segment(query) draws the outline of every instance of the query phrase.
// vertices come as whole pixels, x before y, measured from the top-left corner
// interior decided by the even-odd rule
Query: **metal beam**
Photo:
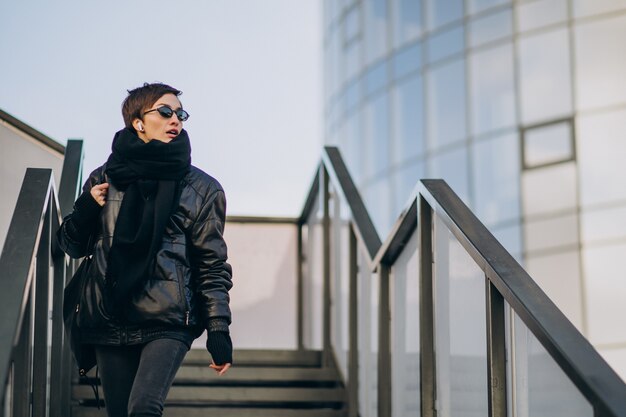
[[[506,417],[507,411],[506,364],[507,363],[506,352],[505,319],[505,307],[504,300],[502,296],[491,282],[485,277],[486,296],[487,344],[488,376],[488,407],[489,417]]]
[[[359,403],[358,399],[359,389],[359,360],[358,337],[358,252],[357,239],[353,229],[349,226],[349,251],[348,255],[349,271],[349,340],[348,363],[348,417],[358,417],[359,413]]]
[[[50,360],[48,346],[50,327],[49,307],[51,271],[51,219],[53,200],[48,198],[48,206],[45,216],[38,247],[34,282],[35,308],[33,351],[33,415],[40,417],[48,417],[48,406],[50,382]]]
[[[433,229],[433,221],[432,210],[428,202],[420,196],[419,201],[418,222],[419,244],[419,255],[420,275],[419,279],[420,317],[420,375],[421,417],[436,417],[436,374],[434,330],[433,279],[433,241],[432,237]]]
[[[322,222],[323,236],[323,321],[322,325],[323,337],[323,366],[330,366],[332,363],[331,324],[331,273],[330,258],[331,254],[330,231],[330,220],[329,203],[330,199],[329,186],[329,177],[326,169],[323,166],[320,170],[322,189],[322,194],[323,216]]]
[[[24,181],[17,202],[0,259],[0,304],[4,310],[0,320],[0,338],[4,343],[0,348],[0,380],[7,381],[13,347],[16,343],[28,297],[32,276],[31,270],[43,225],[43,218],[50,196],[50,190],[53,186],[52,179],[52,171],[48,169],[37,169],[29,168],[26,172]]]
[[[594,408],[600,407],[606,411],[607,416],[626,417],[626,384],[606,362],[589,342],[556,306],[523,268],[476,217],[443,180],[421,180],[419,192],[428,202],[466,251],[483,271],[511,307],[578,389]]]
[[[379,297],[379,334],[378,369],[378,417],[391,417],[392,407],[391,341],[391,322],[390,299],[390,267],[382,263],[379,268],[379,280],[380,286]]]

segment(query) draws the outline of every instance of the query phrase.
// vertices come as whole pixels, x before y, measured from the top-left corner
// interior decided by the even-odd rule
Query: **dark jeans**
[[[96,346],[96,354],[100,377],[105,397],[106,410],[109,417],[143,417],[162,416],[164,402],[176,373],[182,362],[188,349],[186,344],[180,341],[172,339],[159,339],[142,345],[116,346]]]

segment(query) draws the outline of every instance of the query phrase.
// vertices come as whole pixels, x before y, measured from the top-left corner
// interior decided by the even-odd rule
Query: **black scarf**
[[[178,204],[180,179],[187,173],[191,163],[191,151],[189,139],[185,129],[169,143],[153,140],[145,143],[138,137],[133,129],[125,128],[114,135],[112,151],[106,165],[106,173],[115,187],[125,192],[116,222],[112,246],[110,250],[107,268],[107,285],[110,299],[108,305],[109,312],[115,316],[119,315],[139,285],[144,282],[150,273],[156,251],[160,248],[162,238],[167,221]]]

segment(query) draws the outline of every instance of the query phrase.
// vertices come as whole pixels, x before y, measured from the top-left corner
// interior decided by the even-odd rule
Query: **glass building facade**
[[[324,0],[325,143],[339,146],[383,240],[420,178],[444,178],[510,252],[519,259],[544,290],[619,373],[626,377],[626,301],[626,128],[626,0]]]

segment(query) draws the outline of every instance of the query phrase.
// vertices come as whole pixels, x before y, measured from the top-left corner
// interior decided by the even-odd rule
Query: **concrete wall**
[[[63,161],[63,154],[49,147],[0,119],[0,196],[2,196],[0,200],[0,251],[2,250],[18,196],[27,167],[46,168],[53,168],[57,189],[59,183]]]
[[[233,268],[233,287],[230,292],[233,321],[230,329],[234,347],[238,349],[297,349],[297,317],[296,302],[297,280],[296,270],[297,242],[297,229],[294,224],[248,223],[227,222],[224,236],[228,246],[229,262]],[[195,341],[194,348],[204,348],[205,340],[204,336]]]

